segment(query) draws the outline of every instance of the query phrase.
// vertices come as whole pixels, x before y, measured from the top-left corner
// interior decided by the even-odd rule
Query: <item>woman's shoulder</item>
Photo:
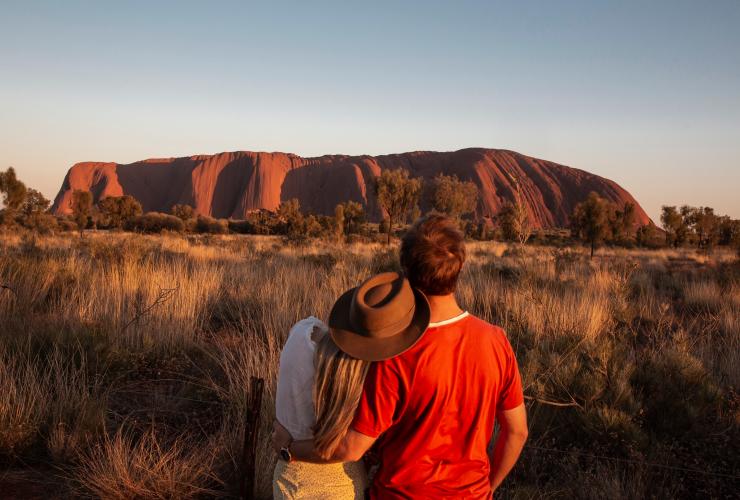
[[[302,342],[306,342],[313,348],[318,341],[326,334],[328,333],[328,327],[323,321],[313,316],[310,316],[297,322],[291,327],[288,338],[288,343]]]
[[[325,324],[317,318],[312,316],[301,320],[294,324],[290,331],[288,338],[280,354],[280,360],[281,374],[284,370],[293,371],[312,370],[314,353],[316,348],[316,342],[311,338],[314,330],[320,330],[326,328]]]

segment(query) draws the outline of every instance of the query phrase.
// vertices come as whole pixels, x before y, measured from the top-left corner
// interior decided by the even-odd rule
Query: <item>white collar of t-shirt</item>
[[[433,327],[437,327],[451,324],[456,322],[470,315],[466,310],[460,314],[452,318],[437,322],[430,322],[428,327],[432,328]]]

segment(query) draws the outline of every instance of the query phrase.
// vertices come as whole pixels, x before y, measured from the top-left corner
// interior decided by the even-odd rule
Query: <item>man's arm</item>
[[[351,429],[347,433],[341,441],[331,457],[327,459],[321,457],[315,452],[313,440],[303,440],[291,442],[292,438],[288,432],[279,422],[275,421],[275,427],[273,433],[273,445],[278,452],[280,448],[289,446],[289,449],[294,460],[315,463],[325,463],[352,462],[360,460],[365,453],[373,444],[377,438],[371,437]]]
[[[490,476],[491,485],[494,491],[498,488],[515,464],[519,457],[528,436],[527,420],[525,404],[522,404],[513,409],[499,412],[497,416],[500,426],[500,430],[494,446]]]

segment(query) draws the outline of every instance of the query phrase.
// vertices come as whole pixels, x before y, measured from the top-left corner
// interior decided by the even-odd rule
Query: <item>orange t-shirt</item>
[[[523,403],[522,385],[516,360],[510,344],[503,330],[464,312],[458,317],[439,323],[432,323],[417,344],[399,356],[372,364],[365,383],[361,400],[352,426],[356,431],[371,437],[380,437],[377,444],[381,464],[371,490],[371,498],[490,498],[488,445],[493,435],[496,411],[513,409]]]

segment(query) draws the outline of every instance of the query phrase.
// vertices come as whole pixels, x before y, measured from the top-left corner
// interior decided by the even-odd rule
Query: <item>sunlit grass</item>
[[[266,379],[257,469],[260,496],[269,497],[274,457],[266,441],[273,416],[274,389],[280,350],[291,324],[310,314],[325,318],[336,296],[372,273],[398,267],[395,246],[311,242],[294,248],[273,237],[171,235],[145,236],[118,233],[33,237],[10,234],[0,237],[0,298],[0,455],[12,465],[31,455],[55,463],[73,494],[106,497],[165,496],[169,488],[180,497],[234,494],[239,481],[242,435],[251,376]],[[718,496],[729,491],[723,482],[700,479],[674,484],[675,472],[658,469],[636,471],[630,464],[579,458],[578,452],[680,465],[691,456],[695,466],[722,473],[733,459],[725,437],[738,436],[738,423],[733,414],[740,374],[740,274],[733,254],[719,251],[709,257],[686,249],[656,251],[604,249],[591,261],[585,250],[534,246],[519,248],[496,242],[468,243],[468,259],[458,291],[459,301],[471,312],[506,329],[520,363],[530,415],[530,444],[541,449],[571,450],[568,461],[528,449],[501,494],[531,491],[549,495],[597,495],[610,489],[637,496],[709,493]]]

